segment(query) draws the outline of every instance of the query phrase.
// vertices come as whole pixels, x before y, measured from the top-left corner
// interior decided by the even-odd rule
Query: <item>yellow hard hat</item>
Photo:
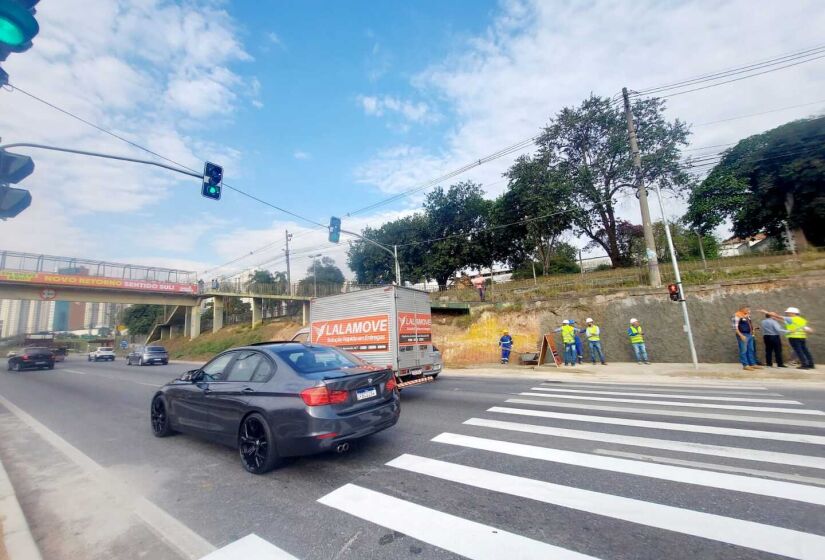
[[[509,330],[505,329],[502,332],[502,334],[508,334],[509,332]]]

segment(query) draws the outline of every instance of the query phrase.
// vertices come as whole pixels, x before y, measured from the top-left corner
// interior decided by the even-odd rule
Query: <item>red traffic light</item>
[[[680,292],[678,284],[668,284],[668,290],[671,301],[680,301],[681,297],[680,296]]]

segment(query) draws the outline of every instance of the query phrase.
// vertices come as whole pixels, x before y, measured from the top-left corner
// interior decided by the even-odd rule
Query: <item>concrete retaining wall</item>
[[[689,309],[699,359],[703,362],[734,362],[738,360],[738,350],[730,319],[736,310],[743,305],[750,305],[756,325],[765,317],[755,310],[763,308],[780,313],[789,306],[798,307],[817,333],[809,336],[808,343],[815,360],[825,365],[825,273],[805,273],[801,277],[771,281],[746,281],[687,288]],[[655,362],[690,362],[690,355],[686,338],[682,328],[683,321],[680,305],[670,301],[664,288],[659,290],[639,289],[607,295],[578,298],[573,294],[568,297],[532,303],[524,311],[538,314],[540,331],[549,332],[560,325],[561,319],[572,318],[582,327],[586,317],[593,317],[602,329],[602,338],[608,361],[632,361],[633,357],[626,332],[631,317],[638,318],[643,326],[650,358]],[[757,332],[757,350],[760,361],[764,360],[764,346],[761,339],[761,332]],[[786,361],[790,355],[789,347],[785,341]]]

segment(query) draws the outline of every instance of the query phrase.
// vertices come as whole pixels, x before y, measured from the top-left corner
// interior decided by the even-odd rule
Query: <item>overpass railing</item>
[[[90,276],[132,280],[192,284],[198,280],[195,272],[164,268],[77,258],[38,254],[34,254],[11,251],[0,251],[0,270],[8,270]]]

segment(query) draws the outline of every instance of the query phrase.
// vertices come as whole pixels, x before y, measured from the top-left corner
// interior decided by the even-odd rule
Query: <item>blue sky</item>
[[[207,0],[43,0],[37,5],[41,30],[31,50],[3,62],[11,83],[183,164],[200,169],[205,158],[225,165],[225,182],[319,223],[390,196],[535,134],[553,113],[594,93],[612,97],[623,85],[639,89],[818,45],[825,13],[815,0],[783,4],[764,2],[757,11],[745,0],[664,3],[655,1],[574,3],[545,0],[386,2],[262,2]],[[323,230],[226,190],[220,203],[202,199],[197,180],[146,167],[32,151],[38,169],[24,184],[34,195],[32,206],[17,218],[0,224],[0,248],[184,268],[215,276],[258,266],[283,271],[283,229],[295,232],[293,272],[307,269],[309,253],[323,252],[345,268],[345,245],[328,245]],[[725,143],[825,109],[825,75],[820,62],[671,100],[668,115],[694,123],[693,148]],[[146,155],[15,91],[0,91],[0,134],[4,142],[33,141],[136,156]],[[423,196],[418,194],[344,220],[347,228],[357,230],[415,211]],[[483,184],[491,198],[506,188],[501,176],[517,153],[462,175]],[[630,202],[620,204],[620,214],[638,223],[638,208]],[[678,216],[682,203],[674,200],[668,207]],[[244,255],[243,259],[221,268],[215,266]]]

